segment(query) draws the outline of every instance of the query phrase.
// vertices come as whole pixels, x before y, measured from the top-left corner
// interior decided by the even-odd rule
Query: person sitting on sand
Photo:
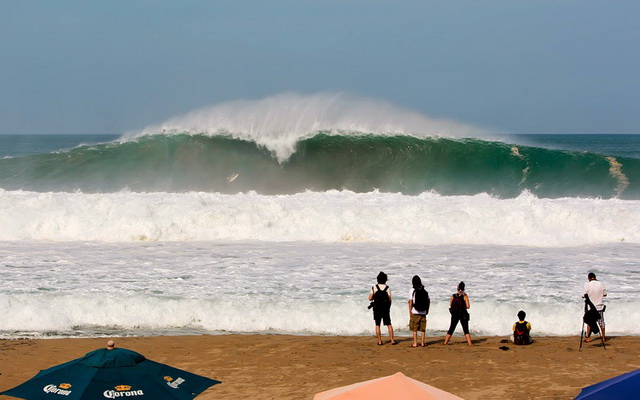
[[[510,339],[516,345],[527,345],[532,343],[533,341],[530,336],[531,327],[530,323],[525,320],[527,314],[522,310],[517,313],[519,321],[515,323],[512,328],[513,334]]]
[[[465,286],[465,282],[459,282],[457,293],[453,294],[450,299],[450,304],[451,322],[443,343],[445,345],[448,343],[459,321],[461,323],[465,337],[469,346],[472,346],[472,342],[470,336],[468,324],[470,317],[467,310],[470,308],[470,302],[467,294],[464,292]]]
[[[395,341],[393,328],[390,317],[390,310],[392,299],[390,288],[386,284],[387,280],[387,276],[384,272],[380,272],[377,277],[377,284],[373,286],[369,294],[369,301],[373,301],[372,307],[373,309],[373,318],[376,324],[375,330],[378,342],[378,345],[383,345],[381,336],[380,323],[382,322],[387,326],[391,344],[394,345],[398,343]]]

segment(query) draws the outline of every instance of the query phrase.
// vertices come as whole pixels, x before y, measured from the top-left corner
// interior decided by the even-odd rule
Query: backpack
[[[450,309],[451,314],[460,315],[462,315],[466,313],[466,304],[464,298],[464,296],[458,294],[454,294]]]
[[[430,299],[427,291],[422,287],[419,289],[414,289],[413,300],[413,308],[417,311],[421,312],[425,312],[425,314],[428,314],[430,306]]]
[[[389,311],[391,304],[387,291],[388,287],[387,285],[384,290],[381,290],[377,284],[375,286],[378,290],[374,292],[373,299],[374,303],[373,308],[375,312],[384,311]]]
[[[530,343],[529,333],[526,321],[522,322],[518,322],[515,324],[514,337],[514,344],[519,345],[526,345]]]
[[[595,307],[587,295],[585,299],[585,313],[583,317],[583,322],[590,326],[592,333],[596,334],[600,333],[599,324],[600,314]]]

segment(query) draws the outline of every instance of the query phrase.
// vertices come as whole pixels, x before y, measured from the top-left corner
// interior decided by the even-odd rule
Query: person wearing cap
[[[605,296],[607,296],[607,292],[603,283],[597,280],[595,273],[591,272],[588,275],[588,282],[584,286],[582,297],[585,298],[585,295],[588,295],[588,299],[594,304],[596,309],[600,315],[598,322],[601,332],[601,337],[603,342],[606,340],[605,335],[605,325],[604,314],[606,307],[603,302]],[[591,342],[591,327],[587,325],[587,332],[585,342]]]

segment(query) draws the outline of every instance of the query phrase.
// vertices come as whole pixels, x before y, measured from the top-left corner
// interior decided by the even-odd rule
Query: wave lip
[[[382,101],[351,96],[343,93],[321,93],[310,95],[303,95],[291,92],[269,97],[259,100],[242,100],[224,103],[193,111],[185,115],[172,118],[158,125],[148,127],[139,132],[128,133],[124,138],[131,138],[147,135],[174,133],[181,133],[215,135],[227,135],[233,138],[253,142],[269,150],[281,162],[287,160],[296,150],[296,145],[299,141],[310,138],[318,132],[342,135],[372,134],[389,136],[400,135],[420,137],[447,136],[451,137],[488,136],[488,131],[451,120],[429,118],[414,111],[404,110]]]

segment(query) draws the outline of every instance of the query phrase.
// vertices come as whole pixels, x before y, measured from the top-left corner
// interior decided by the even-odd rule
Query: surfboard
[[[230,183],[234,181],[239,175],[239,173],[236,173],[232,175],[228,177],[227,176],[227,181]]]

